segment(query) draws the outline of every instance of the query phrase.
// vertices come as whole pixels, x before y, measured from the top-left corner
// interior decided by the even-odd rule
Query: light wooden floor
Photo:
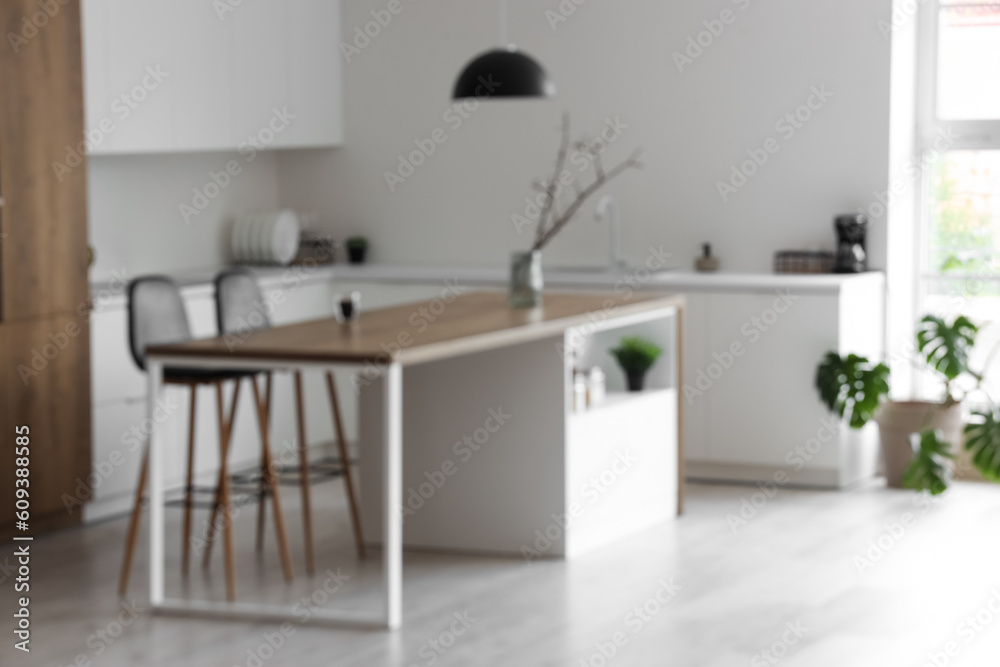
[[[752,487],[690,485],[686,517],[570,564],[414,554],[405,557],[405,629],[395,634],[298,626],[269,659],[258,662],[248,651],[257,651],[278,626],[170,618],[143,613],[110,644],[94,633],[101,630],[115,634],[119,605],[115,592],[125,521],[119,520],[38,540],[33,545],[33,652],[28,656],[12,649],[11,621],[12,579],[3,581],[0,665],[67,666],[82,654],[93,666],[115,666],[386,665],[607,665],[718,667],[779,664],[789,667],[889,667],[931,664],[928,654],[937,654],[938,665],[985,667],[1000,663],[1000,487],[960,483],[935,506],[916,506],[914,494],[871,488],[846,493],[781,490],[736,534],[726,518],[757,490]],[[377,563],[355,566],[339,482],[317,486],[326,566],[339,566],[353,577],[337,596],[351,605],[377,571]],[[262,562],[253,555],[254,509],[237,519],[241,568],[237,594],[249,597],[255,590],[268,599],[290,598],[277,575],[277,557],[271,545]],[[298,573],[295,593],[317,589],[325,574],[310,582],[304,578],[293,488],[285,496]],[[217,553],[210,575],[196,568],[188,587],[218,593],[221,564]],[[143,541],[132,589],[139,607],[144,606],[146,563]],[[862,573],[856,563],[880,537],[887,553]],[[179,590],[176,544],[169,541],[168,586]],[[665,606],[653,601],[664,580],[681,586]],[[609,662],[598,653],[618,633],[626,640]],[[459,636],[450,634],[457,614],[465,614],[470,628]],[[179,511],[167,510],[169,536],[178,535]],[[909,527],[894,528],[906,514],[913,515]],[[632,610],[648,604],[645,620]],[[4,544],[0,562],[13,560]],[[786,630],[798,623],[800,637]]]

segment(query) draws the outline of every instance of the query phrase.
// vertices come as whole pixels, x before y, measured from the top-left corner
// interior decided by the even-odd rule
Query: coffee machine
[[[835,227],[838,238],[834,269],[834,273],[861,273],[868,271],[868,260],[866,248],[866,238],[869,221],[865,214],[846,214],[835,217]]]

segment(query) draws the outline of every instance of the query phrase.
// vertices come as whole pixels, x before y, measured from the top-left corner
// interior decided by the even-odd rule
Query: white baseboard
[[[784,478],[779,475],[779,479],[787,480],[783,485],[835,489],[841,488],[841,478],[839,468],[807,468],[797,471],[790,467],[727,463],[710,461],[694,461],[688,460],[685,464],[685,478],[692,481],[712,481],[754,483],[775,483],[775,474],[784,473]]]

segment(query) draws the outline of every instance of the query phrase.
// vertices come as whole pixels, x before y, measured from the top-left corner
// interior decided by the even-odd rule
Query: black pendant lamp
[[[468,63],[458,77],[454,88],[453,99],[505,97],[534,98],[547,98],[555,96],[555,87],[542,66],[534,59],[511,45],[505,48],[494,49],[481,54]],[[506,0],[500,0],[500,44],[506,43]]]

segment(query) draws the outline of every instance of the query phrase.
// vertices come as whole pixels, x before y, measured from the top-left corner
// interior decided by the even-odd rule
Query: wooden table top
[[[513,309],[508,306],[506,293],[477,292],[453,297],[450,302],[441,299],[364,312],[353,322],[342,324],[331,318],[304,322],[215,338],[147,348],[147,354],[170,364],[170,358],[281,362],[342,363],[386,362],[419,363],[557,335],[566,329],[610,317],[617,317],[670,307],[683,307],[683,297],[670,297],[633,293],[627,297],[613,294],[545,293],[542,307],[531,309]]]

